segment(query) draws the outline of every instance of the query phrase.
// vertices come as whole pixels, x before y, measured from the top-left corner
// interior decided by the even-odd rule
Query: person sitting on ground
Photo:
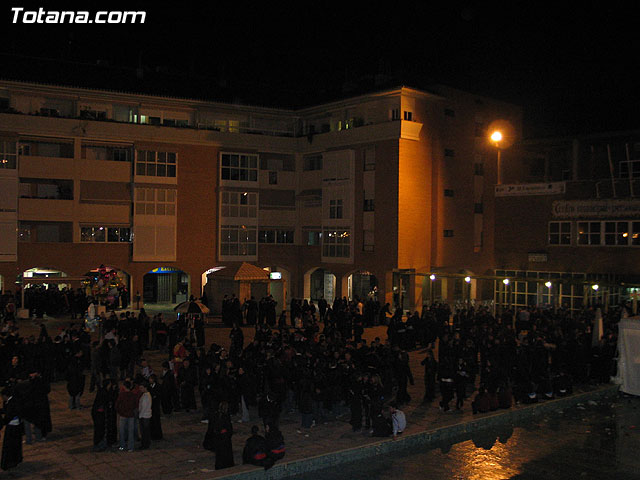
[[[282,433],[276,426],[267,423],[266,428],[265,439],[267,444],[268,452],[268,457],[272,460],[272,464],[281,459],[284,458],[286,452],[284,439]]]
[[[490,411],[490,399],[486,389],[484,386],[481,386],[472,404],[472,408],[473,414],[480,413],[485,413]]]
[[[243,449],[243,464],[250,464],[258,466],[262,466],[266,469],[270,468],[273,462],[267,455],[268,449],[267,443],[264,437],[258,434],[259,430],[258,426],[254,425],[251,429],[251,437],[248,438]]]
[[[392,426],[392,434],[394,439],[399,435],[403,433],[406,428],[406,418],[404,412],[398,409],[398,406],[395,402],[390,405],[389,410],[391,416]]]
[[[371,435],[375,437],[387,437],[391,435],[392,429],[391,420],[385,417],[383,413],[382,408],[378,405],[372,407],[372,426]]]

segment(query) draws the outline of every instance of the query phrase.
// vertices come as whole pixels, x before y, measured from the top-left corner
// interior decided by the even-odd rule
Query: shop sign
[[[149,273],[157,274],[172,273],[178,273],[182,271],[178,270],[177,270],[171,267],[159,267],[150,271]]]
[[[548,257],[546,253],[529,253],[528,256],[528,261],[531,262],[547,262]]]
[[[553,202],[552,209],[553,216],[557,218],[593,218],[640,217],[640,201],[636,200],[617,200],[610,199],[606,200],[591,200],[559,201]]]
[[[551,182],[549,183],[539,183],[517,184],[495,185],[495,197],[514,196],[548,195],[565,194],[566,182]]]
[[[270,272],[270,279],[273,280],[280,280],[282,277],[282,273],[280,272]]]

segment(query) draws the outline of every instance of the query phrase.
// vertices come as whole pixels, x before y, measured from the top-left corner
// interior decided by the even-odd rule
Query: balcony
[[[27,156],[21,155],[19,161],[19,174],[21,177],[42,178],[52,178],[71,179],[74,175],[74,160],[70,158],[44,157],[38,156]]]
[[[34,198],[19,198],[18,216],[19,220],[24,220],[29,221],[33,220],[48,221],[57,221],[55,222],[65,221],[70,222],[74,220],[74,200]]]

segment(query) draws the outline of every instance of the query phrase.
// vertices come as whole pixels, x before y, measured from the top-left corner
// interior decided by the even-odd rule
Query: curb
[[[333,467],[413,447],[422,446],[439,442],[453,438],[491,426],[519,422],[550,411],[569,407],[578,403],[609,397],[618,393],[619,385],[607,385],[596,390],[572,395],[568,397],[546,401],[541,403],[485,414],[481,417],[456,424],[423,431],[400,437],[396,440],[387,439],[361,446],[283,463],[277,463],[271,469],[266,471],[261,468],[251,468],[251,470],[213,477],[217,479],[234,480],[272,480],[310,473],[319,470]]]

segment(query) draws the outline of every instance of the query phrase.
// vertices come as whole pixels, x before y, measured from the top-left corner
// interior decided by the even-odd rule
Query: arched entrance
[[[334,274],[322,268],[314,268],[305,273],[304,278],[304,289],[305,297],[316,302],[323,297],[329,303],[334,302],[336,283],[336,278]]]
[[[65,290],[71,287],[71,281],[64,280],[69,277],[66,273],[54,268],[35,267],[26,270],[17,276],[16,284],[21,285],[21,305],[28,317],[33,315],[41,319],[44,315],[55,316],[67,312],[67,303],[65,299]]]
[[[268,271],[270,279],[269,286],[269,293],[277,303],[276,308],[276,313],[279,315],[282,311],[287,309],[290,301],[290,297],[289,292],[291,283],[290,280],[290,274],[288,270],[282,267],[276,266],[263,268]]]
[[[359,271],[351,274],[347,277],[347,291],[349,300],[357,298],[360,300],[365,301],[369,298],[376,300],[377,299],[378,281],[374,274],[368,271]]]
[[[185,301],[189,298],[190,292],[190,278],[187,273],[175,267],[168,267],[164,266],[155,268],[144,275],[143,280],[143,300],[144,304],[177,304]]]
[[[125,309],[129,307],[131,302],[130,293],[130,275],[126,272],[115,267],[111,266],[100,265],[86,273],[87,279],[83,283],[84,293],[97,301],[99,305],[104,305],[111,309]]]

